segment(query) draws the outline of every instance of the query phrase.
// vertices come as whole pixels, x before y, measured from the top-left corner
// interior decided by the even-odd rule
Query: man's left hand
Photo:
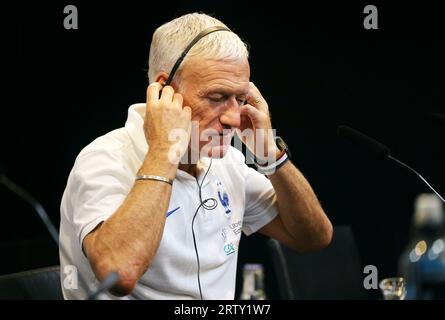
[[[243,142],[255,156],[258,160],[266,162],[271,162],[275,161],[279,151],[276,145],[272,128],[268,104],[256,86],[251,81],[246,103],[245,105],[241,106],[241,124],[238,131],[239,136]]]

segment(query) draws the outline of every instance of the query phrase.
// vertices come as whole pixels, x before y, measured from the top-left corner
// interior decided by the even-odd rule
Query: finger
[[[263,100],[261,96],[257,93],[250,91],[248,97],[247,95],[246,101],[247,103],[253,105],[251,106],[256,106],[258,104]]]
[[[185,116],[185,121],[187,122],[187,126],[186,130],[187,130],[189,136],[190,136],[192,128],[192,124],[191,120],[192,112],[190,107],[188,106],[184,106],[182,110],[183,114],[184,118]]]
[[[265,113],[268,113],[268,108],[267,104],[264,99],[260,94],[256,94],[256,96],[255,93],[253,95],[249,95],[246,100],[247,103],[253,106],[259,110]]]
[[[176,92],[173,96],[173,103],[177,106],[181,108],[182,108],[183,102],[183,96],[181,94],[177,93]]]
[[[250,88],[259,92],[259,90],[253,82],[250,82],[249,84]]]
[[[247,102],[260,110],[267,113],[268,111],[268,107],[266,101],[258,89],[254,84],[253,82],[250,82],[249,87],[249,91],[247,99]]]
[[[159,93],[162,89],[162,85],[161,84],[157,82],[154,82],[150,84],[147,89],[147,102],[151,101],[155,101],[159,99]]]
[[[249,104],[247,104],[242,106],[240,111],[241,113],[241,115],[245,115],[249,116],[250,119],[255,122],[256,121],[260,120],[261,116],[261,114],[260,110]]]
[[[174,93],[175,93],[173,87],[169,86],[164,86],[162,90],[160,100],[166,103],[170,103],[172,101]]]
[[[183,112],[186,114],[188,119],[191,120],[191,116],[192,112],[190,107],[188,106],[184,106],[183,108]]]

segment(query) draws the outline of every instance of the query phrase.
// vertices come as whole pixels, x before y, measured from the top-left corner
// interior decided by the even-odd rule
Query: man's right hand
[[[162,87],[160,83],[154,82],[148,86],[147,90],[146,111],[144,126],[144,132],[150,150],[154,150],[159,155],[164,155],[168,158],[170,162],[177,164],[187,150],[190,138],[191,126],[191,108],[187,106],[183,106],[183,98],[181,94],[175,93],[173,88],[169,86]]]

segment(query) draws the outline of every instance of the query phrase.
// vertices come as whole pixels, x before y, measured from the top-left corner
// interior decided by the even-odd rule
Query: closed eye
[[[211,96],[206,98],[212,102],[217,103],[219,103],[224,101],[228,98],[224,96]]]
[[[207,97],[208,100],[213,103],[222,103],[229,99],[230,98],[226,96],[223,96],[219,97]],[[244,105],[246,103],[246,99],[244,98],[237,98],[238,105]]]

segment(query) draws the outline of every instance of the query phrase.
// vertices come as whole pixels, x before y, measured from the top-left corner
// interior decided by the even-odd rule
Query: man
[[[125,126],[97,139],[81,151],[71,172],[61,204],[61,243],[66,249],[66,255],[61,253],[61,266],[74,265],[84,280],[79,282],[80,289],[63,287],[65,299],[84,298],[88,290],[95,290],[100,282],[112,271],[118,272],[119,281],[104,298],[155,299],[234,299],[237,255],[241,231],[248,235],[257,231],[299,251],[314,250],[328,245],[332,236],[332,227],[308,182],[289,160],[286,150],[277,146],[272,130],[267,103],[250,79],[247,48],[238,36],[229,30],[219,21],[206,15],[194,13],[180,17],[158,28],[153,35],[149,60],[149,81],[146,104],[131,105]],[[229,145],[235,129],[251,133],[242,139],[256,156],[259,168],[266,176],[248,167],[241,152]],[[85,288],[85,281],[91,288]]]

